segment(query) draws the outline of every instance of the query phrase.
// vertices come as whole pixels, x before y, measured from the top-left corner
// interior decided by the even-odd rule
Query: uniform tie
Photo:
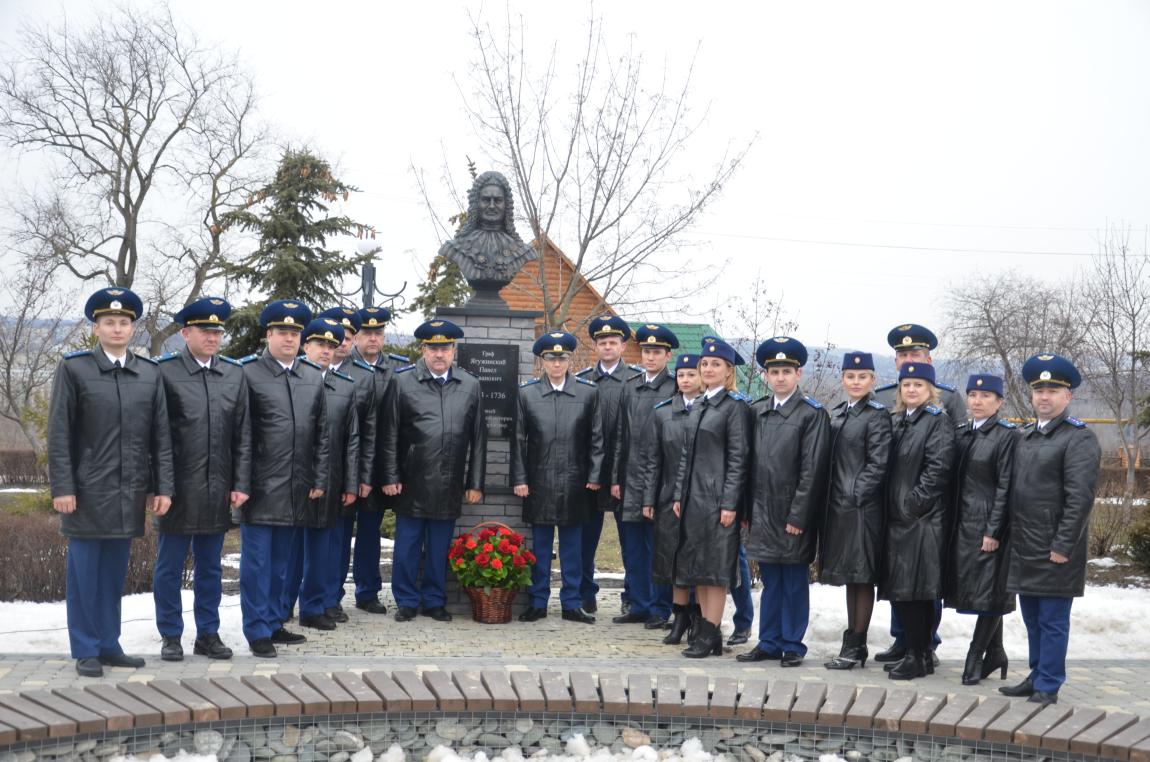
[[[437,376],[436,381],[441,387],[445,385],[447,381],[447,377],[438,377]]]

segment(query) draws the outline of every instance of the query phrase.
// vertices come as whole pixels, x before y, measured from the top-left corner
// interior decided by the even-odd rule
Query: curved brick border
[[[549,671],[484,671],[480,673],[400,670],[261,676],[157,680],[147,683],[98,683],[78,688],[0,694],[0,752],[13,745],[30,746],[79,734],[98,734],[169,725],[258,718],[441,711],[451,713],[501,711],[627,715],[638,718],[686,717],[712,720],[733,719],[807,725],[824,730],[851,728],[961,739],[1133,762],[1150,762],[1150,718],[1089,708],[1054,705],[1040,709],[1037,705],[995,697],[919,693],[911,689],[891,689],[752,678],[740,682],[734,678],[699,675],[630,675],[625,683],[621,675]]]

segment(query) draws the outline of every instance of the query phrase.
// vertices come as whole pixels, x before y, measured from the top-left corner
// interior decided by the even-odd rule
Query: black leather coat
[[[327,491],[331,447],[322,374],[318,367],[304,358],[296,358],[290,370],[286,370],[269,353],[265,353],[245,359],[243,369],[249,391],[248,423],[253,454],[250,482],[252,496],[241,508],[241,522],[250,524],[280,526],[305,526],[311,511],[309,492],[312,488]]]
[[[749,469],[750,406],[735,392],[721,392],[709,400],[699,397],[693,402],[677,476],[674,499],[681,503],[681,540],[675,560],[674,585],[689,587],[697,585],[736,587],[739,541],[739,516],[729,528],[720,524],[720,511],[726,510],[742,511]]]
[[[953,485],[954,525],[950,536],[945,591],[945,605],[959,610],[1004,613],[1015,610],[1014,596],[1006,592],[1006,560],[1008,556],[1008,502],[1017,434],[1015,425],[995,416],[988,419],[975,431],[967,421],[956,428],[956,463]],[[981,547],[985,535],[1001,542],[995,552],[982,552]]]
[[[435,519],[456,519],[461,515],[463,494],[466,489],[484,490],[487,432],[483,414],[480,381],[464,370],[453,366],[447,383],[439,385],[422,359],[414,365],[395,371],[394,388],[390,395],[389,419],[395,422],[384,430],[382,456],[383,484],[402,484],[402,492],[395,500],[394,510],[399,515]]]
[[[376,449],[378,438],[378,425],[382,399],[376,396],[380,384],[377,378],[377,370],[357,356],[351,354],[340,366],[337,371],[355,381],[355,404],[357,413],[358,443],[359,447],[357,477],[360,484],[367,484],[373,487],[373,494],[366,498],[359,498],[351,506],[339,508],[340,516],[353,515],[359,504],[370,505],[376,493],[383,497],[378,484],[374,481],[376,470]],[[384,371],[389,383],[391,375],[390,368]]]
[[[359,385],[348,376],[336,371],[330,371],[324,375],[325,401],[325,415],[329,434],[330,452],[327,487],[323,496],[310,502],[310,510],[305,525],[314,528],[333,528],[343,509],[342,498],[345,493],[357,494],[359,482],[359,419],[357,407],[357,393]]]
[[[605,442],[605,451],[604,460],[598,482],[605,486],[596,493],[595,501],[600,511],[614,511],[618,509],[619,501],[611,497],[609,488],[612,483],[612,473],[618,441],[618,422],[625,380],[635,375],[638,369],[625,363],[620,360],[611,374],[605,374],[598,363],[578,371],[575,376],[595,383],[598,389],[600,413]]]
[[[831,411],[831,458],[824,525],[820,540],[819,563],[819,582],[832,585],[857,584],[877,584],[881,568],[884,528],[885,480],[891,453],[892,429],[889,410],[873,399],[861,400],[848,410],[846,402],[841,403]]]
[[[1064,413],[1047,424],[1042,432],[1032,425],[1024,429],[1016,446],[1009,507],[1011,534],[1007,590],[1014,593],[1050,597],[1079,597],[1084,595],[1089,518],[1094,504],[1101,453],[1095,434],[1082,422]],[[1049,560],[1051,550],[1070,558],[1066,564],[1056,564]]]
[[[370,437],[374,443],[372,447],[372,468],[364,482],[370,484],[373,488],[368,498],[358,500],[356,506],[371,510],[382,511],[393,507],[397,498],[385,495],[380,488],[384,483],[382,456],[383,441],[386,430],[395,424],[391,417],[393,408],[388,399],[394,387],[395,369],[411,363],[402,361],[398,356],[381,353],[374,364],[368,363],[354,347],[345,363],[339,370],[357,379],[367,366],[373,369],[373,400],[374,420],[370,423],[374,431],[374,437],[365,431],[367,420],[361,413],[361,444]]]
[[[822,524],[830,453],[830,420],[820,403],[796,390],[778,410],[774,409],[774,397],[765,397],[752,404],[751,458],[748,489],[750,527],[744,542],[748,558],[761,562],[783,564],[809,564],[814,560],[819,530]],[[798,535],[788,534],[785,530],[787,523],[804,531]]]
[[[634,522],[645,521],[641,513],[646,477],[644,449],[652,444],[650,428],[655,405],[667,399],[676,392],[676,381],[670,373],[662,372],[652,382],[647,382],[645,372],[633,376],[624,383],[616,434],[617,444],[612,472],[612,484],[619,484],[621,488],[620,512],[622,520]]]
[[[568,374],[561,391],[555,391],[547,377],[530,381],[519,388],[516,419],[511,441],[510,482],[511,486],[527,484],[530,496],[523,500],[523,518],[528,523],[570,526],[586,523],[594,507],[594,493],[585,486],[602,472],[604,444],[597,390],[594,384]]]
[[[116,369],[101,349],[69,353],[57,367],[49,409],[48,449],[51,496],[76,496],[76,511],[61,515],[61,533],[70,538],[130,538],[144,535],[145,498],[149,494],[173,496],[174,480],[170,430],[163,385],[157,365],[152,360],[140,358],[128,351],[123,369]]]
[[[891,601],[934,601],[942,595],[943,568],[950,511],[950,486],[954,461],[954,424],[942,409],[931,404],[918,407],[910,417],[900,412],[893,417],[893,450],[887,478],[885,551],[880,596]]]
[[[680,544],[680,519],[674,514],[673,506],[678,468],[684,449],[690,415],[681,394],[677,394],[672,398],[656,405],[651,420],[649,446],[644,449],[645,472],[643,505],[654,507],[654,543],[652,569],[654,581],[658,584],[673,584],[676,555]]]
[[[940,397],[940,405],[950,418],[953,425],[957,425],[962,422],[967,420],[968,416],[964,395],[953,386],[942,382],[936,382]],[[890,411],[894,409],[896,393],[898,384],[894,383],[881,386],[874,390],[875,399],[882,404]]]
[[[242,367],[238,361],[222,356],[213,357],[205,370],[187,350],[159,357],[157,362],[164,385],[172,438],[175,479],[175,492],[169,512],[154,521],[160,531],[173,534],[214,534],[226,531],[231,527],[230,491],[250,494],[251,442],[247,435],[248,391]]]

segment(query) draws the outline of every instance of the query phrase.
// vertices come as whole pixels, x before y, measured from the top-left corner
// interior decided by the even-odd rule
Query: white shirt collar
[[[557,386],[548,379],[548,383],[550,384],[552,389],[557,392],[561,392],[565,386],[566,378],[564,378]]]
[[[659,379],[665,372],[658,372],[652,376],[648,376],[644,371],[644,377],[645,383],[649,384]]]
[[[977,430],[989,419],[984,417],[983,419],[975,419],[972,424],[972,429]]]
[[[705,399],[709,400],[717,396],[726,392],[726,387],[716,387],[716,388],[705,391],[703,395]]]
[[[339,363],[334,363],[329,366],[330,371],[331,370],[338,371],[340,367],[341,367],[343,363]]]
[[[908,418],[914,414],[918,408],[917,406],[913,408],[907,408],[905,411],[905,417],[909,417]]]
[[[450,376],[450,370],[440,375],[433,373],[430,374],[436,379],[442,379],[447,380]]]
[[[795,392],[793,390],[790,394],[783,398],[776,397],[774,405],[776,408],[784,405],[788,402],[790,398],[794,396]]]
[[[621,360],[612,365],[609,369],[601,362],[599,363],[600,371],[605,375],[609,375],[613,374],[615,370],[619,367],[622,362]]]
[[[116,362],[119,362],[121,367],[126,366],[126,361],[127,353],[120,356],[113,356],[105,349],[101,348],[107,358],[111,364],[115,365]]]

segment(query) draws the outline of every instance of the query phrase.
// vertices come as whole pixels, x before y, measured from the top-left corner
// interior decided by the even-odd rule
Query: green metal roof
[[[701,350],[703,336],[719,336],[719,332],[709,324],[697,323],[678,323],[660,322],[674,333],[680,344],[680,348],[672,352],[675,358],[684,353],[697,353]],[[768,390],[754,364],[754,359],[750,358],[747,365],[736,367],[738,389],[755,399],[767,395]],[[644,324],[643,322],[627,322],[633,332]]]

